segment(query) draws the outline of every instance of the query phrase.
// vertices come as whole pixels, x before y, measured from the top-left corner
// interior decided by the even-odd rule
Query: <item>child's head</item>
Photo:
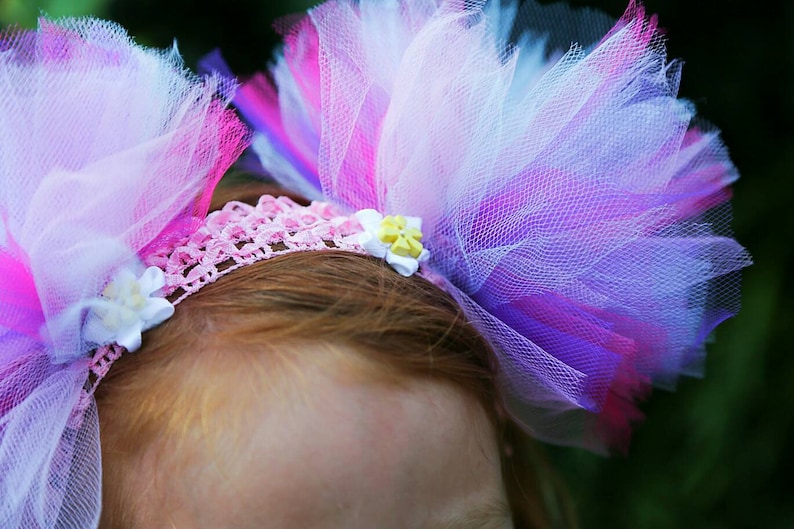
[[[530,11],[502,2],[336,0],[320,5],[289,29],[283,51],[267,75],[255,75],[236,91],[217,74],[200,79],[186,72],[175,52],[137,48],[120,27],[92,19],[45,22],[38,31],[0,36],[0,76],[10,88],[0,103],[0,357],[0,527],[84,529],[116,527],[525,527],[544,527],[548,518],[538,499],[548,497],[516,424],[540,440],[601,450],[625,448],[631,423],[639,416],[635,401],[656,384],[671,386],[679,375],[697,373],[706,336],[738,308],[737,274],[750,258],[726,233],[727,210],[708,211],[729,199],[728,185],[738,176],[716,134],[694,127],[694,106],[676,99],[679,69],[668,62],[656,23],[636,1],[603,39],[559,53],[547,48],[543,25],[558,17],[523,20]],[[266,196],[254,207],[237,204],[205,216],[215,183],[250,141],[262,167],[286,188],[319,201],[308,207]],[[256,131],[251,133],[225,105],[231,99]],[[570,13],[573,28],[588,18]]]
[[[289,254],[236,271],[185,300],[171,320],[149,333],[140,352],[123,356],[97,390],[105,474],[102,527],[183,527],[512,527],[507,491],[518,498],[518,517],[543,518],[531,478],[503,468],[506,443],[504,418],[494,381],[495,367],[488,344],[472,327],[452,299],[424,278],[400,276],[381,261],[351,253],[331,251]]]

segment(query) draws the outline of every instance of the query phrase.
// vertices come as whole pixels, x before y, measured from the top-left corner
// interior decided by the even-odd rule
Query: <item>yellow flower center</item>
[[[140,285],[135,279],[131,279],[119,285],[120,280],[113,281],[106,286],[102,294],[107,299],[113,301],[126,309],[137,311],[142,310],[146,305],[146,299],[142,294]]]
[[[380,225],[377,236],[382,242],[391,244],[390,250],[396,255],[404,257],[409,255],[414,258],[418,258],[421,254],[423,250],[423,246],[421,242],[423,235],[419,229],[407,227],[407,223],[406,218],[400,215],[394,216],[389,215],[384,218]]]

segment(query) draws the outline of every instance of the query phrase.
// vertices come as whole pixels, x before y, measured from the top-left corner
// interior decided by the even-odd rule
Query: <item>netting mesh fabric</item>
[[[100,457],[96,406],[78,406],[88,375],[89,353],[95,346],[81,334],[88,303],[99,295],[120,267],[135,266],[144,257],[191,231],[204,218],[214,184],[245,146],[246,129],[225,105],[231,85],[218,78],[200,79],[186,72],[176,51],[152,51],[134,45],[123,29],[112,23],[91,19],[67,19],[55,21],[42,20],[37,31],[11,30],[0,35],[0,198],[0,528],[85,528],[97,526],[100,507]]]
[[[522,8],[497,2],[337,0],[322,4],[285,31],[285,47],[270,71],[244,83],[233,101],[258,132],[253,143],[265,170],[285,185],[314,199],[321,196],[353,211],[364,208],[421,217],[431,259],[426,269],[445,278],[445,286],[498,351],[501,382],[512,413],[538,439],[603,451],[626,446],[630,423],[640,416],[634,404],[654,384],[671,387],[680,373],[697,374],[705,339],[717,324],[738,310],[737,270],[750,263],[746,251],[729,236],[728,185],[738,177],[716,132],[694,125],[694,105],[677,97],[681,63],[669,62],[655,22],[634,2],[612,29],[598,13],[526,3]]]

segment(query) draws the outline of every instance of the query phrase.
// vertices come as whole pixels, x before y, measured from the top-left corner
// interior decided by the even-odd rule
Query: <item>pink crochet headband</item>
[[[202,288],[239,268],[278,256],[296,252],[336,249],[384,258],[402,275],[409,276],[418,271],[419,263],[429,258],[429,252],[423,248],[420,218],[384,216],[373,210],[363,210],[353,215],[345,215],[330,203],[316,201],[307,206],[303,206],[286,197],[263,195],[255,206],[235,201],[227,203],[222,209],[210,213],[199,228],[172,247],[153,252],[143,260],[148,269],[139,277],[125,269],[104,291],[101,301],[89,316],[84,332],[90,338],[104,344],[95,351],[90,367],[92,380],[84,399],[85,405],[114,362],[126,351],[135,351],[141,344],[141,332],[161,323],[173,314],[173,307]],[[171,303],[163,298],[176,295]]]
[[[239,202],[229,202],[220,210],[210,213],[200,228],[180,242],[173,249],[156,253],[146,258],[146,264],[162,269],[165,275],[164,293],[169,296],[181,290],[173,305],[177,304],[206,285],[241,267],[274,257],[297,251],[316,251],[334,248],[356,252],[363,252],[355,236],[363,231],[355,216],[345,216],[329,203],[316,202],[304,207],[289,198],[263,195],[255,206]]]

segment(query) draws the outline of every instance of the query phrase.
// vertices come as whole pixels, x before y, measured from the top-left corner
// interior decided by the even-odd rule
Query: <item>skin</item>
[[[291,364],[293,376],[281,376],[278,387],[256,387],[256,381],[264,378],[249,370],[228,387],[228,405],[211,409],[189,434],[188,443],[179,450],[153,452],[143,461],[141,476],[156,475],[155,482],[141,483],[136,526],[199,529],[235,528],[280,529],[290,527],[309,529],[513,529],[501,474],[500,458],[492,425],[478,403],[452,385],[419,378],[392,380],[362,375],[365,371],[335,360],[305,362],[311,354],[297,354]],[[164,460],[162,453],[181,454]],[[262,398],[250,399],[252,389]]]

